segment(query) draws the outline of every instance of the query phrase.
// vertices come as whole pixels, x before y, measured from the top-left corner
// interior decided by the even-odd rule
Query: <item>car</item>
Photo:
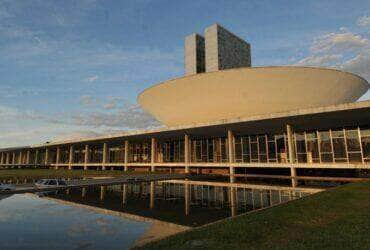
[[[35,184],[37,188],[41,188],[58,187],[63,187],[67,186],[67,184],[64,180],[58,179],[39,179]]]
[[[11,191],[16,189],[14,185],[2,183],[0,181],[0,191]]]

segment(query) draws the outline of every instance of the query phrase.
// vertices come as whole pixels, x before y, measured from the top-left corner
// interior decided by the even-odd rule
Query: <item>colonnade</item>
[[[189,134],[184,134],[182,139],[184,156],[183,162],[167,162],[165,163],[157,161],[158,151],[158,140],[155,136],[150,138],[150,162],[130,162],[129,157],[129,149],[130,141],[126,139],[123,143],[124,147],[124,153],[123,162],[113,163],[109,162],[109,150],[108,141],[102,141],[102,157],[100,162],[90,162],[91,144],[85,142],[79,152],[84,152],[83,161],[75,162],[75,148],[82,144],[78,143],[59,145],[53,145],[34,148],[18,149],[15,151],[0,151],[0,166],[49,166],[58,169],[62,167],[67,168],[71,170],[75,167],[80,167],[86,171],[91,167],[96,167],[105,170],[109,167],[122,166],[124,171],[128,171],[130,167],[146,167],[152,172],[156,171],[156,167],[169,167],[171,171],[173,167],[177,167],[184,168],[184,173],[190,173],[190,168],[195,168],[200,169],[207,166],[212,166],[212,164],[206,163],[198,163],[191,162],[191,140]],[[217,167],[229,168],[229,172],[230,182],[235,182],[235,168],[238,167],[235,157],[235,138],[232,130],[227,130],[226,140],[227,162],[218,163]],[[296,161],[296,157],[293,133],[292,127],[288,124],[286,128],[288,164],[285,165],[290,168],[293,186],[297,186],[296,175],[297,175],[295,165]],[[68,152],[68,158],[66,155],[63,159],[68,159],[68,162],[61,162],[61,158],[62,148],[66,150],[62,152]],[[53,161],[50,157],[53,148]],[[32,161],[31,158],[31,149],[32,151]],[[95,146],[97,142],[93,142]]]

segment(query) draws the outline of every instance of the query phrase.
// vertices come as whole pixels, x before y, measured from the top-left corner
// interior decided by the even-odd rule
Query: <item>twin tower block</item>
[[[227,69],[243,67],[251,67],[251,49],[250,44],[245,41],[224,28],[217,24],[215,24],[205,29],[204,37],[198,34],[191,34],[185,38],[185,75],[191,75],[206,72],[210,72]]]

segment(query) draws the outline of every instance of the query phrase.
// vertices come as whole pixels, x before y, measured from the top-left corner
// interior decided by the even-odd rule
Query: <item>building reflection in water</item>
[[[165,182],[154,182],[94,187],[87,187],[76,189],[71,188],[68,192],[61,192],[51,195],[55,198],[68,201],[122,212],[156,219],[189,226],[197,226],[228,217],[254,210],[267,207],[298,198],[311,194],[309,191],[279,188],[269,189],[265,187],[264,189],[253,189],[249,187],[224,185],[220,183],[211,184],[207,182],[204,184],[185,181],[167,181]]]

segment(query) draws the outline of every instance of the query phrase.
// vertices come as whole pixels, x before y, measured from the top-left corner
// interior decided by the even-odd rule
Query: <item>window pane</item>
[[[251,155],[252,153],[251,158],[253,162],[258,161],[258,150],[257,143],[251,143]]]
[[[259,162],[267,162],[267,155],[265,154],[261,155],[260,154]]]
[[[347,144],[348,150],[349,152],[354,151],[360,151],[360,147],[358,131],[356,130],[347,130],[346,133]]]
[[[349,153],[349,162],[354,163],[358,163],[362,162],[361,155],[361,153]]]
[[[214,157],[213,153],[214,149],[213,144],[213,139],[209,139],[211,140],[208,140],[208,160],[209,162],[213,162],[214,161],[213,158]]]
[[[333,162],[332,154],[330,153],[323,153],[322,152],[321,157],[322,162]]]
[[[260,154],[266,154],[266,140],[265,136],[258,136],[259,148],[259,150]]]
[[[307,161],[308,163],[319,162],[319,157],[318,144],[317,139],[312,139],[307,141]]]
[[[235,158],[236,162],[242,162],[242,147],[241,138],[236,138],[235,141]]]
[[[285,147],[284,136],[282,135],[277,135],[276,137],[277,149],[278,161],[281,163],[286,163],[287,161],[287,156]]]
[[[364,137],[362,138],[362,142],[363,154],[365,159],[367,158],[369,162],[370,160],[370,137]]]
[[[333,139],[334,137],[338,137],[343,138],[344,136],[344,131],[343,130],[340,130],[336,131],[332,131],[332,135]]]
[[[337,158],[343,158],[347,159],[346,151],[345,147],[345,143],[344,138],[333,138],[334,157],[334,158],[340,160]]]
[[[302,134],[296,133],[295,136],[297,151],[299,153],[306,153],[306,149],[305,140],[304,134]]]
[[[332,151],[331,145],[330,136],[329,132],[319,132],[320,138],[320,149],[321,153],[327,153]]]
[[[297,154],[297,159],[299,163],[306,163],[307,162],[307,158],[306,154]]]
[[[361,129],[361,136],[370,136],[370,129]]]
[[[221,152],[222,162],[226,162],[228,161],[227,146],[227,139],[225,138],[224,137],[221,141]]]
[[[271,161],[276,161],[276,153],[275,142],[273,141],[274,142],[269,142],[268,145],[268,156],[270,161],[273,160]]]

